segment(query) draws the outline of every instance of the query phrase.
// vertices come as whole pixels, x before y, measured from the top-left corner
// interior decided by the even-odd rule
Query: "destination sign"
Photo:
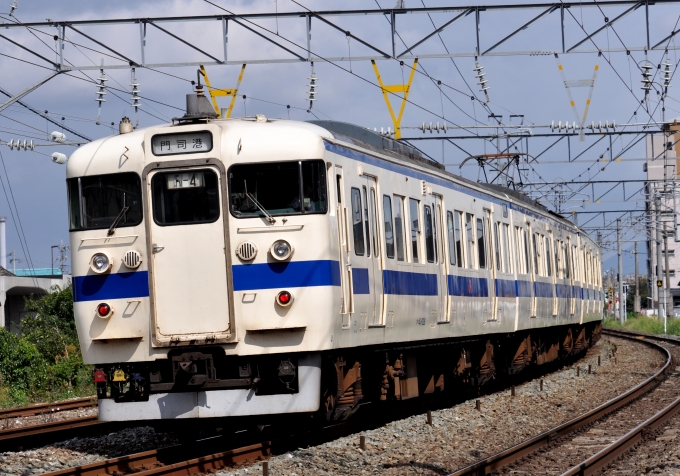
[[[199,131],[197,132],[153,135],[152,140],[152,153],[157,156],[174,155],[207,152],[213,149],[212,134],[208,131]]]

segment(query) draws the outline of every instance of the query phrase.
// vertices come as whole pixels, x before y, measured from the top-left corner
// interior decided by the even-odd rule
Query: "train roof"
[[[562,216],[556,214],[542,204],[519,191],[499,185],[476,182],[446,171],[444,164],[423,156],[422,152],[417,148],[409,144],[395,140],[360,126],[345,122],[328,120],[313,120],[307,122],[317,125],[327,130],[338,140],[356,145],[369,150],[431,168],[467,184],[482,188],[496,194],[505,194],[518,201],[536,208],[546,213],[550,213],[561,220],[566,221]]]

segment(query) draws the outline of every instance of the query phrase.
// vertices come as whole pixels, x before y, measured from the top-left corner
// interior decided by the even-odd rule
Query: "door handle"
[[[152,251],[153,253],[157,253],[163,250],[164,248],[163,246],[159,246],[155,244],[152,244]]]

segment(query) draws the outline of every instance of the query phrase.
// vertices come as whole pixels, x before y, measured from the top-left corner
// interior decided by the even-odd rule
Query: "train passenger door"
[[[528,222],[527,225],[525,239],[525,246],[528,253],[527,263],[529,267],[528,271],[531,281],[531,317],[536,317],[537,315],[536,277],[537,273],[537,255],[535,235],[532,234],[530,225]]]
[[[369,223],[367,240],[371,240],[372,253],[369,266],[369,274],[373,311],[369,318],[369,325],[376,326],[384,325],[383,312],[383,285],[382,270],[381,245],[379,221],[377,188],[375,179],[367,176],[364,191],[364,200],[368,209]]]
[[[338,226],[339,253],[341,280],[341,289],[342,293],[340,311],[342,318],[342,327],[347,330],[350,325],[350,315],[352,311],[351,304],[350,275],[349,260],[348,253],[350,248],[349,243],[348,211],[347,202],[347,198],[344,192],[343,176],[341,167],[336,166],[335,169],[336,204],[337,228]]]
[[[217,339],[230,332],[228,273],[225,245],[224,210],[222,206],[223,177],[217,167],[205,166],[200,168],[150,171],[147,180],[148,194],[152,219],[148,219],[150,230],[153,307],[157,335],[160,341],[167,337],[170,341],[194,339]]]
[[[484,226],[487,239],[488,272],[489,280],[488,291],[491,304],[491,311],[488,319],[496,321],[498,318],[498,295],[496,291],[497,267],[496,261],[498,258],[494,250],[498,250],[497,235],[492,232],[491,223],[491,211],[487,209],[484,210],[485,218]]]
[[[569,289],[568,296],[569,313],[572,317],[575,313],[574,282],[575,278],[575,265],[574,261],[575,257],[572,253],[571,241],[571,237],[567,237],[566,247],[565,251],[565,255],[567,271],[568,275],[567,274],[568,281],[567,281]]]
[[[438,291],[437,322],[446,322],[449,320],[450,298],[448,291],[448,263],[447,256],[445,252],[446,248],[444,231],[446,222],[444,208],[441,196],[434,194],[433,210],[434,220],[435,252],[435,258],[438,268],[437,279]]]
[[[373,178],[362,176],[356,185],[350,187],[351,223],[354,252],[350,254],[351,267],[352,309],[354,325],[358,325],[358,330],[365,331],[369,325],[382,325],[382,275],[380,259],[380,247],[376,235],[376,224],[375,197],[376,183]],[[371,203],[371,196],[373,196],[373,207]]]

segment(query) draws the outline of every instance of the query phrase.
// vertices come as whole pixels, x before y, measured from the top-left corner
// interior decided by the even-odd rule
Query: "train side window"
[[[337,197],[337,202],[338,204],[342,203],[342,194],[341,179],[341,175],[337,173],[336,177]]]
[[[554,243],[555,265],[555,273],[557,278],[559,279],[563,276],[562,275],[560,264],[560,263],[559,241],[555,239]]]
[[[373,231],[373,248],[375,257],[379,257],[379,232],[378,221],[379,223],[378,211],[376,203],[376,196],[375,189],[371,187],[370,192],[370,209],[372,218],[371,222],[371,226]]]
[[[462,229],[462,222],[463,216],[462,212],[456,211],[455,210],[454,225],[457,263],[458,267],[464,267],[463,256],[463,249],[464,245],[461,231]]]
[[[474,263],[475,263],[474,258],[475,243],[474,238],[474,217],[471,213],[466,213],[465,224],[466,234],[467,256],[466,263],[468,268],[473,269],[475,268]]]
[[[550,246],[550,241],[548,237],[545,237],[545,260],[547,272],[547,276],[550,277],[552,276],[552,272]]]
[[[401,197],[395,196],[395,220],[394,220],[396,236],[397,258],[398,261],[405,261],[405,256],[404,223],[403,217],[404,215],[404,211],[403,198]]]
[[[364,224],[366,240],[366,256],[369,257],[371,256],[371,243],[372,239],[369,221],[368,202],[367,197],[367,190],[366,186],[363,186],[363,202]]]
[[[441,209],[440,205],[435,206],[433,203],[432,207],[433,211],[433,230],[434,252],[434,261],[439,263],[439,245],[438,241],[442,241],[440,235],[439,237],[440,224],[438,221],[441,216]],[[444,253],[442,251],[442,263],[444,260],[443,255]],[[444,246],[442,242],[441,244],[442,248]]]
[[[500,244],[499,221],[494,224],[494,240],[495,244],[494,249],[495,251],[496,269],[501,272],[501,257]]]
[[[418,244],[420,231],[419,210],[419,202],[416,200],[411,198],[409,201],[409,215],[411,226],[411,232],[412,254],[413,262],[418,264],[419,260],[419,249]]]
[[[353,233],[355,254],[359,256],[363,256],[365,252],[365,248],[361,204],[361,197],[359,189],[355,188],[351,188],[352,214]]]
[[[480,269],[486,268],[486,256],[485,237],[483,220],[479,218],[476,220],[477,228],[477,240],[478,260],[478,264]]]
[[[570,252],[569,245],[565,243],[563,246],[564,246],[565,261],[565,278],[569,280],[571,273],[571,265]]]
[[[502,228],[503,240],[502,238],[503,262],[503,271],[510,274],[513,272],[512,267],[512,261],[510,257],[510,251],[511,251],[509,238],[510,240],[510,228],[509,224],[503,224]]]
[[[539,245],[540,243],[538,239],[538,233],[534,233],[533,236],[534,258],[534,271],[536,276],[540,276],[541,274],[539,267],[540,257],[540,250]]]
[[[393,259],[395,254],[394,235],[393,225],[392,218],[392,211],[391,200],[388,195],[383,195],[383,213],[384,217],[385,239],[385,244],[386,248],[385,250],[387,258]]]
[[[435,262],[435,253],[434,246],[435,248],[434,234],[432,220],[432,213],[430,205],[425,205],[424,208],[425,241],[426,249],[426,257],[428,262],[433,263]]]
[[[531,272],[530,255],[530,251],[529,239],[527,235],[527,231],[524,229],[522,229],[523,241],[524,242],[525,272],[528,274],[532,273]]]
[[[456,256],[456,244],[454,232],[454,221],[452,212],[447,211],[447,234],[449,251],[450,265],[457,265]]]
[[[576,280],[580,280],[579,277],[579,265],[578,254],[576,246],[572,246],[571,248],[572,252],[571,254],[572,258],[573,274],[575,282]]]
[[[515,247],[516,251],[516,265],[518,274],[524,274],[525,272],[522,265],[523,261],[522,256],[522,249],[521,245],[522,241],[522,231],[521,227],[515,227],[515,231],[516,245]]]

